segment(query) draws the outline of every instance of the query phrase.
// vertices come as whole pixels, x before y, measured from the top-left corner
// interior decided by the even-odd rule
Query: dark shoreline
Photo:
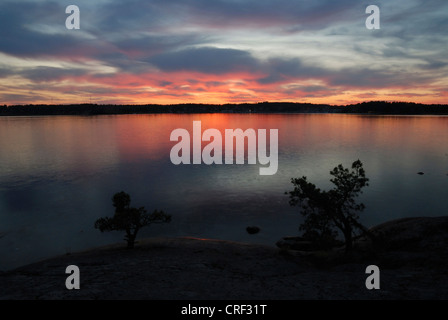
[[[207,114],[212,113],[235,114],[320,114],[320,113],[331,114],[387,115],[448,115],[448,104],[421,104],[405,102],[395,102],[373,101],[349,105],[335,105],[302,103],[280,102],[268,102],[233,104],[183,104],[161,105],[154,104],[138,105],[83,104],[57,105],[0,105],[0,116],[78,115],[86,116],[101,115],[140,114]]]
[[[156,238],[140,239],[135,249],[129,250],[121,243],[56,257],[0,273],[0,300],[176,300],[377,300],[448,300],[448,272],[445,267],[448,260],[448,216],[427,218],[423,217],[399,219],[382,224],[370,229],[387,237],[387,248],[382,252],[370,250],[367,243],[361,244],[361,253],[347,257],[336,251],[330,254],[292,251],[268,246],[219,240],[187,238]],[[67,290],[65,286],[67,265],[78,265],[81,276],[81,290]],[[370,265],[377,265],[381,271],[381,288],[377,290],[366,290],[366,267]]]

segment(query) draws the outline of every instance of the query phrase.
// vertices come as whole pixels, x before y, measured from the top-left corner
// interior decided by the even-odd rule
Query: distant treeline
[[[151,104],[145,105],[111,105],[89,104],[55,105],[24,105],[0,106],[0,116],[22,116],[45,115],[101,115],[124,114],[149,114],[172,113],[336,113],[359,114],[414,115],[448,115],[448,105],[426,104],[421,104],[405,102],[396,102],[374,101],[344,106],[338,106],[322,104],[297,103],[279,102],[264,102],[249,104],[224,104],[220,105],[210,104],[184,104],[162,105]]]

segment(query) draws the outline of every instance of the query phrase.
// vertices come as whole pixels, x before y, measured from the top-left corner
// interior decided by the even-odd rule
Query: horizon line
[[[374,103],[399,104],[419,105],[426,106],[432,106],[436,105],[441,106],[448,106],[448,103],[443,104],[439,103],[426,103],[407,101],[381,100],[371,100],[369,101],[365,101],[348,104],[337,104],[317,103],[305,102],[283,101],[271,101],[249,102],[243,102],[235,103],[229,102],[220,104],[218,103],[209,103],[187,102],[183,102],[167,104],[155,103],[136,104],[114,103],[94,103],[90,102],[78,103],[49,104],[24,104],[0,104],[0,107],[31,106],[70,106],[81,105],[104,106],[180,106],[195,105],[210,106],[249,105],[272,104],[286,104],[309,105],[321,106],[340,107],[354,106],[358,105]]]

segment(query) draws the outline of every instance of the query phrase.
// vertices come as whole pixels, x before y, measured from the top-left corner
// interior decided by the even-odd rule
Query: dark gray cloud
[[[249,53],[243,50],[215,48],[211,47],[205,47],[201,48],[192,48],[179,51],[164,53],[150,58],[147,61],[163,71],[192,71],[209,74],[220,74],[243,71],[256,72],[259,67],[259,62]]]
[[[351,69],[345,69],[338,72],[334,72],[328,75],[328,81],[330,85],[335,86],[350,86],[370,88],[378,88],[392,86],[406,85],[410,79],[403,77],[392,72],[388,72],[387,70],[378,70],[363,68],[357,69],[353,68]]]
[[[25,69],[16,73],[17,74],[27,79],[37,83],[43,82],[47,82],[60,81],[60,80],[83,75],[88,74],[88,70],[84,69],[66,68],[44,67],[37,67],[33,68]]]
[[[180,36],[181,35],[173,35],[169,36],[165,35],[149,35],[145,34],[132,37],[132,35],[124,39],[118,40],[113,42],[114,46],[121,52],[129,52],[139,55],[137,54],[148,56],[159,54],[187,46],[196,45],[206,43],[207,39],[199,35],[188,34]]]
[[[75,54],[73,48],[79,46],[79,40],[70,33],[62,34],[45,34],[38,29],[44,25],[52,26],[63,31],[68,31],[65,27],[65,9],[56,3],[50,2],[2,2],[0,5],[0,51],[11,55],[31,57],[38,56],[62,56]]]
[[[14,73],[12,69],[11,68],[7,68],[3,67],[4,68],[0,68],[0,78],[4,78],[8,77],[12,75],[14,75]]]
[[[351,13],[356,5],[356,1],[352,0],[343,0],[337,1],[325,0],[317,1],[303,0],[299,1],[283,0],[241,0],[237,1],[221,0],[191,0],[189,1],[179,0],[170,1],[170,5],[181,16],[186,20],[193,24],[219,27],[248,26],[264,27],[274,25],[300,25],[304,28],[316,28],[345,19],[350,11]],[[166,1],[159,0],[155,2],[166,7]]]
[[[68,79],[85,75],[90,73],[89,69],[73,68],[58,68],[54,67],[40,66],[41,67],[17,68],[19,67],[0,68],[0,78],[5,78],[11,76],[19,76],[25,79],[32,81],[40,89],[45,88],[38,84],[42,83],[60,81],[64,79]]]
[[[418,66],[420,66],[420,68],[428,70],[437,70],[442,69],[448,66],[448,59],[447,61],[443,61],[430,59],[426,59],[426,63]]]
[[[288,79],[295,78],[304,78],[319,77],[324,75],[328,72],[322,68],[311,66],[304,65],[299,58],[272,58],[267,61],[263,64],[263,69],[267,75],[257,81],[261,84],[270,84],[284,81]]]
[[[129,0],[125,1],[111,1],[101,9],[101,13],[96,22],[98,29],[108,28],[109,31],[114,32],[121,30],[140,30],[144,29],[161,30],[189,25],[207,26],[212,28],[252,26],[264,27],[270,25],[300,25],[304,28],[316,28],[346,19],[350,15],[355,12],[359,2],[355,0],[322,0],[318,1],[308,0],[212,0],[154,0],[150,1],[144,0]]]
[[[48,96],[42,95],[35,92],[29,92],[27,93],[22,93],[24,94],[16,93],[18,94],[13,93],[13,94],[8,93],[4,94],[0,93],[0,100],[3,101],[7,101],[11,104],[25,104],[27,103],[32,104],[39,100],[44,100],[48,99]]]
[[[416,74],[411,71],[403,70],[399,71],[395,70],[360,67],[345,67],[337,69],[330,69],[323,67],[306,65],[300,59],[296,58],[284,59],[270,59],[263,67],[269,74],[257,81],[261,84],[268,84],[292,81],[295,79],[320,79],[325,81],[329,86],[342,87],[375,88],[382,88],[392,86],[404,86],[428,83],[432,81],[432,77],[427,74]],[[317,91],[323,88],[319,86],[311,86],[309,87],[300,87],[301,91],[308,92]],[[427,67],[440,67],[445,63],[435,62],[437,63],[425,65]]]
[[[119,33],[120,34],[128,32],[130,36],[139,31],[151,31],[156,32],[165,25],[169,23],[170,17],[176,12],[167,12],[165,8],[169,8],[171,1],[165,1],[165,4],[153,0],[149,1],[145,0],[127,0],[125,1],[115,0],[113,1],[108,1],[99,8],[95,10],[95,14],[90,22],[91,28],[95,30],[98,34],[102,33],[111,34]],[[90,7],[90,3],[86,3],[84,7]]]

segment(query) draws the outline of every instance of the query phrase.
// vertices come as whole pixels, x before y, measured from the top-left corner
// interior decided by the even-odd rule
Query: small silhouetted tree
[[[136,208],[130,207],[130,201],[131,203],[130,195],[122,191],[122,192],[117,193],[112,197],[113,205],[115,208],[115,213],[113,217],[103,217],[96,220],[94,227],[102,232],[107,231],[120,231],[124,230],[126,232],[125,239],[127,242],[127,248],[133,248],[134,246],[136,237],[138,232],[141,228],[153,223],[163,223],[170,222],[171,216],[162,211],[154,210],[152,214],[148,214],[144,207]]]
[[[307,177],[297,178],[292,178],[291,181],[294,186],[293,190],[289,192],[289,202],[291,206],[299,206],[302,214],[305,218],[304,222],[300,225],[300,230],[304,232],[303,237],[319,244],[324,247],[332,243],[337,235],[336,229],[340,230],[344,236],[346,251],[352,251],[353,245],[354,232],[360,229],[363,233],[368,231],[363,225],[358,222],[359,217],[358,212],[364,211],[364,204],[356,202],[356,198],[362,193],[362,188],[368,185],[368,178],[365,177],[365,172],[361,160],[356,160],[352,165],[351,170],[344,168],[341,164],[334,168],[330,173],[333,177],[330,181],[336,186],[328,191],[321,190],[312,183],[308,182]]]

